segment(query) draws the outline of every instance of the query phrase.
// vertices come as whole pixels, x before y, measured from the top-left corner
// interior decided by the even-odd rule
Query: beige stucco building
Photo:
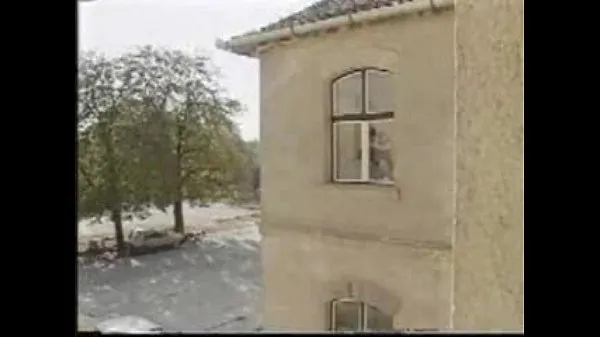
[[[260,59],[263,261],[265,293],[263,317],[266,330],[381,330],[398,329],[523,330],[523,139],[522,0],[404,0],[326,0],[265,28],[218,43],[220,48]]]

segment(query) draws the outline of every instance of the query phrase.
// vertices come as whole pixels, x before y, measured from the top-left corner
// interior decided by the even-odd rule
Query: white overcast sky
[[[248,140],[258,138],[259,134],[259,72],[257,60],[228,53],[216,49],[214,43],[217,38],[226,38],[269,23],[311,4],[317,0],[98,0],[91,2],[79,2],[78,8],[79,48],[85,50],[95,50],[111,55],[118,54],[136,45],[151,45],[172,47],[207,55],[220,70],[223,77],[222,84],[234,98],[240,100],[245,107],[243,114],[237,118],[244,138]]]

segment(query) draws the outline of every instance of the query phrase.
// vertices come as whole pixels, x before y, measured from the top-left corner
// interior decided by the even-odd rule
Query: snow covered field
[[[209,207],[192,207],[188,204],[184,202],[183,209],[183,214],[187,228],[213,228],[217,226],[219,220],[245,217],[256,213],[257,211],[220,204],[213,204]],[[157,229],[172,228],[173,220],[172,208],[169,207],[166,213],[155,209],[149,211],[149,217],[142,219],[136,219],[129,221],[124,221],[124,230],[127,234],[134,226],[142,228],[153,228]],[[100,223],[95,223],[91,220],[84,220],[79,223],[78,230],[78,237],[114,236],[114,226],[106,216]]]
[[[251,331],[260,325],[262,289],[260,258],[260,236],[255,217],[254,222],[239,216],[250,215],[252,211],[221,206],[195,209],[186,208],[186,223],[190,222],[190,217],[212,223],[217,219],[235,217],[244,223],[208,235],[202,242],[187,243],[180,249],[109,262],[99,262],[78,266],[79,315],[88,327],[98,322],[118,316],[131,315],[141,316],[160,324],[168,331],[198,332],[205,331]],[[155,218],[146,223],[161,223]],[[95,228],[96,232],[87,234],[97,235],[101,231]]]

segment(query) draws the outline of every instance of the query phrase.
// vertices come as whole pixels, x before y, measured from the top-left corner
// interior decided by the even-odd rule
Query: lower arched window
[[[334,299],[331,303],[331,315],[330,326],[332,331],[389,331],[393,330],[393,317],[384,313],[375,307],[353,298]]]

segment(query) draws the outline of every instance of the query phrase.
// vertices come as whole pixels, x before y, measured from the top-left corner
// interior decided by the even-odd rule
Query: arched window
[[[389,184],[393,183],[393,161],[391,147],[391,137],[394,114],[394,101],[392,75],[389,71],[377,69],[361,69],[346,74],[334,80],[332,86],[332,125],[333,147],[332,174],[334,182],[368,182]]]
[[[342,298],[331,301],[331,316],[330,326],[332,331],[393,331],[393,317],[385,314],[373,306],[353,298]]]

